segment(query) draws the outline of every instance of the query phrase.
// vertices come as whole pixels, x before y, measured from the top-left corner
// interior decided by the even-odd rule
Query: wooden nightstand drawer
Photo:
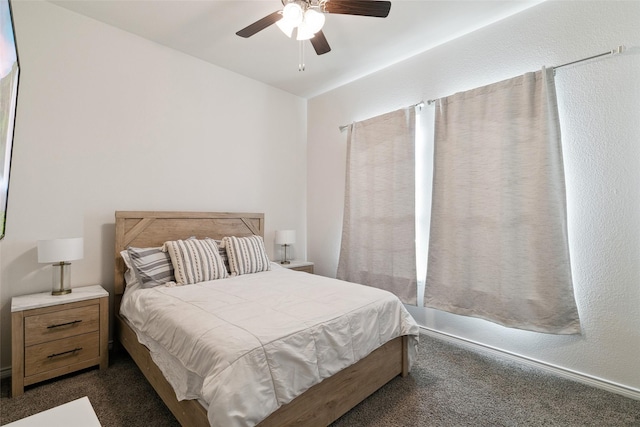
[[[100,353],[99,348],[100,341],[99,331],[31,346],[25,348],[25,377],[28,377],[85,361],[99,357]]]
[[[51,313],[25,317],[25,346],[30,346],[36,344],[69,337],[99,330],[100,313],[98,304],[94,304],[89,306],[59,311]]]

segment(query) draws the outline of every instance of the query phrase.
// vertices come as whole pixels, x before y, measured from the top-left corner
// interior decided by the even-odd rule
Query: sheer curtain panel
[[[417,289],[415,243],[415,108],[411,107],[382,115],[365,121],[355,123],[349,126],[348,138],[345,201],[341,247],[337,273],[337,278],[387,290],[395,294],[406,304],[417,305]]]
[[[573,289],[568,244],[564,171],[553,69],[543,70],[441,99],[436,102],[433,197],[425,301],[426,306],[458,314],[482,318],[509,327],[548,333],[563,334],[581,333]]]

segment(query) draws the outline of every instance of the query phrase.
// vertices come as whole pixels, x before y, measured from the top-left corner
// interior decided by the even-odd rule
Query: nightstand
[[[313,274],[314,270],[314,264],[313,262],[301,261],[291,260],[289,264],[278,264],[282,267],[287,268],[292,270],[301,271]]]
[[[72,293],[55,297],[49,292],[13,297],[11,302],[12,322],[12,397],[23,395],[25,386],[96,365],[103,369],[108,368],[108,296],[108,292],[99,285],[73,288]]]

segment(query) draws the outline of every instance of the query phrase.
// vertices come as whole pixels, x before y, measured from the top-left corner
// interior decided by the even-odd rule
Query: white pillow
[[[220,279],[229,277],[223,261],[220,256],[218,247],[213,239],[206,238],[202,240],[193,239],[170,241],[165,242],[163,249],[169,254],[174,270],[175,279],[178,285],[192,284],[205,281]]]
[[[223,238],[222,241],[227,252],[231,276],[253,273],[270,270],[270,262],[266,253],[263,240],[261,236],[254,235],[247,237],[238,237],[232,236]]]

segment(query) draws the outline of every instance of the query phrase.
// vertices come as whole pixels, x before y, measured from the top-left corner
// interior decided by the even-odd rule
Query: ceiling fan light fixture
[[[337,14],[376,17],[384,18],[388,16],[392,2],[388,0],[281,0],[284,9],[272,12],[235,33],[240,37],[247,38],[276,23],[283,33],[291,38],[295,29],[297,40],[310,40],[317,55],[322,55],[332,51],[322,30],[325,20],[325,14]],[[301,61],[302,69],[304,69],[304,65]],[[302,46],[303,42],[298,44]]]
[[[305,11],[303,24],[308,27],[308,31],[310,31],[314,34],[321,30],[325,22],[325,17],[324,13],[319,12],[310,8]]]
[[[283,15],[282,21],[288,26],[290,26],[293,28],[299,26],[303,22],[304,16],[303,10],[301,6],[296,2],[290,2],[284,6],[282,13]]]
[[[295,27],[291,25],[283,19],[280,19],[280,20],[276,22],[276,24],[285,35],[290,38],[292,37],[293,31]]]
[[[306,40],[310,39],[314,37],[315,33],[310,30],[308,25],[306,25],[304,21],[302,24],[301,24],[297,27],[297,31],[296,40]]]

